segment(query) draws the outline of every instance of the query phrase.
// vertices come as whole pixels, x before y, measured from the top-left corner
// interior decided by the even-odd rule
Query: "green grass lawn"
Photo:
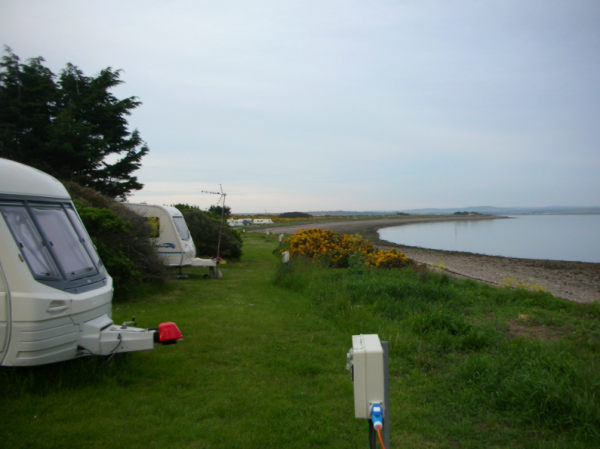
[[[161,321],[175,321],[184,334],[184,340],[174,346],[160,346],[151,351],[117,355],[112,361],[94,358],[34,368],[1,369],[2,395],[0,437],[3,447],[173,448],[364,447],[364,429],[353,418],[352,388],[349,374],[345,369],[345,356],[352,338],[333,328],[314,311],[302,295],[274,285],[273,278],[278,261],[271,253],[276,246],[276,240],[255,236],[246,242],[243,261],[223,266],[224,278],[220,280],[203,279],[204,269],[190,270],[188,280],[174,281],[143,298],[114,305],[113,315],[116,322],[124,321],[135,315],[140,326],[152,327]]]
[[[445,277],[418,272],[358,269],[332,270],[301,263],[283,268],[272,252],[278,244],[275,236],[245,235],[243,261],[224,265],[222,280],[203,279],[203,269],[188,269],[189,278],[151,289],[134,300],[113,305],[113,315],[117,323],[136,316],[140,327],[152,327],[161,321],[176,321],[185,338],[175,346],[160,346],[151,351],[116,355],[112,360],[89,358],[34,368],[0,369],[2,400],[0,407],[0,440],[4,448],[43,448],[363,448],[368,447],[366,422],[354,418],[352,383],[344,361],[354,333],[377,333],[390,344],[392,448],[573,447],[598,447],[600,378],[598,356],[600,345],[599,307],[567,303],[544,293],[498,290],[469,281],[454,282]]]

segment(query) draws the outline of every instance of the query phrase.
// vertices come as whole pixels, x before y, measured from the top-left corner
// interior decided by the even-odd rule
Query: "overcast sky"
[[[138,129],[151,150],[136,173],[145,187],[130,200],[171,204],[183,201],[206,208],[218,199],[201,191],[224,189],[233,212],[270,212],[328,210],[400,210],[423,207],[600,205],[600,0],[498,0],[494,1],[356,0],[155,1],[151,0],[0,0],[0,44],[8,45],[23,60],[41,55],[56,74],[70,61],[91,76],[108,66],[122,70],[124,84],[113,92],[120,98],[135,95],[144,103],[130,116],[130,126]]]

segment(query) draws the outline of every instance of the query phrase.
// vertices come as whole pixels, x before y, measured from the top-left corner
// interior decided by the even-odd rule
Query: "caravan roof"
[[[62,184],[53,177],[41,171],[11,160],[0,158],[0,192],[4,194],[19,196],[19,195],[39,197],[70,199],[68,192]]]

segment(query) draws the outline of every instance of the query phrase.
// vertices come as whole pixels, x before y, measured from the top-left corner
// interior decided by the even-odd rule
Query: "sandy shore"
[[[298,225],[282,226],[260,229],[260,232],[267,232],[291,234],[301,229],[316,227],[354,234],[358,233],[383,248],[395,247],[404,252],[406,256],[420,263],[425,264],[436,270],[442,270],[455,277],[472,279],[497,286],[506,285],[507,282],[518,282],[541,287],[555,296],[574,301],[588,303],[600,300],[600,264],[594,263],[526,259],[492,256],[470,253],[427,249],[400,245],[378,239],[377,230],[386,227],[423,222],[457,220],[491,219],[489,217],[407,217],[360,220],[345,220]]]

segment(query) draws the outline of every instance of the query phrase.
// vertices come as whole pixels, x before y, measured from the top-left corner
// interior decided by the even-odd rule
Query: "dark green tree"
[[[54,82],[54,74],[48,69],[42,65],[43,58],[35,58],[30,60],[28,64],[21,64],[18,57],[7,48],[8,55],[3,57],[0,66],[0,156],[23,162],[37,160],[40,153],[47,153],[50,130],[55,109],[55,102],[57,94],[57,87]],[[45,163],[39,163],[34,166],[46,171],[50,166]]]
[[[0,156],[28,164],[47,172],[62,180],[75,182],[90,187],[112,198],[125,198],[131,191],[141,189],[142,185],[132,173],[141,166],[141,159],[149,151],[137,130],[129,131],[127,117],[141,102],[135,97],[117,99],[109,90],[122,83],[119,71],[108,67],[94,77],[87,76],[73,64],[67,64],[58,77],[43,65],[43,57],[33,58],[24,63],[6,46],[6,54],[0,62]]]
[[[231,215],[231,209],[227,206],[213,205],[209,207],[208,212],[215,217],[220,219],[222,215],[222,213],[224,218],[229,218]]]

